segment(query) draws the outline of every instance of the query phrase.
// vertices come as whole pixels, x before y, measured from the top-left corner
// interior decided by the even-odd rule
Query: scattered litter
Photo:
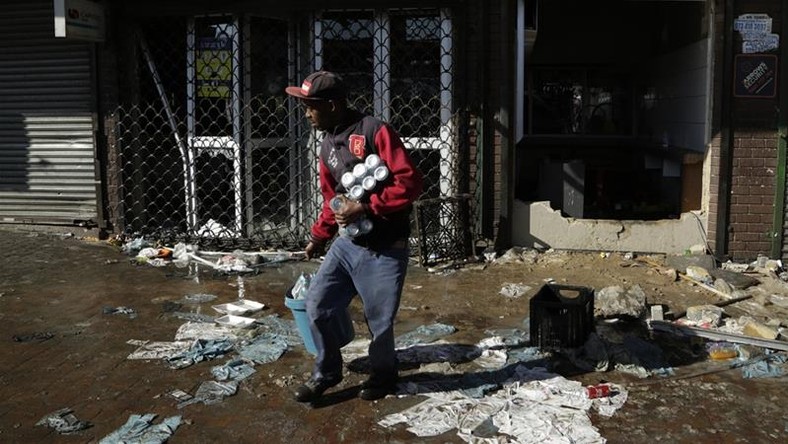
[[[136,238],[122,246],[122,251],[129,255],[134,255],[138,252],[144,248],[151,246],[151,243],[147,240],[141,237]]]
[[[709,342],[706,346],[707,352],[710,358],[714,360],[722,360],[735,358],[739,355],[737,347],[733,344],[724,341],[722,342]]]
[[[209,315],[198,313],[174,311],[176,312],[172,312],[172,316],[185,320],[190,321],[204,323],[214,323],[216,318],[217,317]]]
[[[305,299],[307,291],[310,285],[312,277],[312,274],[308,273],[301,273],[290,291],[288,296],[292,297],[294,299]]]
[[[199,304],[209,302],[215,300],[218,296],[211,294],[199,293],[194,294],[188,294],[183,297],[183,302],[191,304]]]
[[[217,381],[223,381],[227,380],[240,381],[254,374],[256,371],[252,365],[242,359],[236,359],[219,366],[212,367],[211,372]]]
[[[197,390],[193,398],[178,404],[178,408],[182,408],[189,405],[201,402],[206,405],[212,405],[222,402],[226,397],[234,395],[237,391],[239,381],[233,381],[222,382],[214,381],[204,381]]]
[[[105,306],[102,310],[103,314],[122,314],[127,316],[132,319],[137,317],[136,311],[132,308],[123,306],[113,307]]]
[[[193,396],[188,393],[184,391],[179,389],[176,389],[166,394],[170,397],[175,400],[179,402],[179,403],[187,401],[193,398]]]
[[[190,348],[186,351],[170,357],[166,359],[170,367],[176,369],[181,369],[202,361],[213,359],[217,357],[222,356],[233,349],[233,343],[228,340],[197,340],[192,343]]]
[[[686,325],[697,326],[706,328],[718,326],[720,322],[723,312],[723,308],[710,304],[693,306],[687,308],[685,318],[679,320],[679,324]]]
[[[231,230],[213,219],[210,219],[196,231],[199,237],[214,238],[229,238],[234,236]]]
[[[231,315],[228,314],[215,319],[215,322],[220,325],[229,327],[234,328],[245,328],[249,327],[254,324],[255,320],[256,319],[247,317]]]
[[[720,268],[724,270],[732,271],[742,273],[748,271],[750,265],[748,264],[733,263],[730,259],[726,262],[720,264]]]
[[[747,379],[754,378],[779,377],[788,374],[788,354],[784,352],[769,353],[767,349],[767,353],[759,359],[750,360],[755,362],[752,362],[741,366],[743,377]]]
[[[145,342],[144,344],[140,344],[138,348],[127,357],[127,359],[132,360],[168,359],[168,358],[182,354],[189,350],[191,342],[186,341],[177,341],[173,342]],[[138,345],[138,344],[130,344],[133,345]]]
[[[448,392],[426,393],[429,399],[404,411],[386,416],[378,424],[390,428],[401,423],[406,423],[410,432],[420,437],[439,435],[455,429],[462,440],[468,442],[479,442],[480,435],[484,435],[485,442],[603,442],[602,438],[586,413],[592,407],[605,416],[610,416],[626,402],[627,392],[617,387],[613,396],[593,400],[577,395],[583,387],[579,382],[571,381],[541,369],[530,370],[518,365],[514,375],[504,383],[503,388],[480,399],[470,397],[458,390]]]
[[[502,345],[509,348],[519,347],[528,344],[530,340],[530,335],[529,331],[513,328],[507,329],[490,329],[485,331],[486,334],[496,337],[499,337],[502,342]]]
[[[395,348],[401,348],[418,344],[425,344],[436,341],[436,340],[454,333],[457,329],[453,326],[439,323],[420,326],[412,331],[399,336],[395,340]]]
[[[294,320],[280,318],[278,315],[270,315],[256,320],[256,324],[260,326],[264,332],[271,333],[284,340],[288,346],[292,347],[302,345],[303,342]]]
[[[250,313],[256,312],[265,308],[264,304],[255,301],[244,299],[242,299],[234,302],[216,305],[211,306],[213,309],[220,313],[232,315],[238,315],[238,316]]]
[[[518,298],[533,288],[525,284],[524,286],[522,283],[504,283],[504,284],[499,293],[505,297],[514,298]]]
[[[259,364],[263,364],[276,361],[283,355],[288,348],[289,343],[286,339],[275,333],[262,333],[254,339],[254,341],[239,348],[238,353],[244,358]]]
[[[73,414],[73,410],[69,408],[64,408],[47,415],[40,419],[36,424],[36,426],[47,426],[62,434],[70,434],[93,426],[90,422],[80,420]]]
[[[176,332],[175,337],[175,341],[185,341],[202,339],[203,340],[227,340],[234,341],[238,340],[238,336],[236,330],[220,325],[214,323],[190,322],[186,322],[180,326]]]
[[[772,294],[769,298],[770,302],[775,305],[784,308],[788,308],[788,296],[783,296],[775,294]]]
[[[474,360],[474,364],[475,364],[483,368],[496,369],[503,367],[506,364],[508,357],[506,350],[500,350],[486,349],[481,352],[481,356]]]
[[[50,339],[54,337],[54,334],[50,332],[36,332],[31,334],[21,335],[13,335],[12,338],[15,342],[26,342],[37,341],[42,342]]]
[[[181,416],[174,416],[164,419],[161,423],[153,425],[153,421],[158,415],[149,413],[144,415],[132,414],[127,421],[122,427],[103,438],[99,442],[99,444],[119,444],[134,443],[157,444],[166,442],[169,438],[178,428],[182,420]]]
[[[594,303],[594,312],[595,316],[604,317],[610,317],[627,316],[637,318],[642,317],[646,311],[646,297],[645,293],[640,286],[636,284],[625,290],[622,286],[609,286],[595,292]]]

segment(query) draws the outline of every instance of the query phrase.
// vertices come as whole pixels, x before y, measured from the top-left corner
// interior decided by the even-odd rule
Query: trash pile
[[[254,273],[260,268],[280,264],[284,262],[304,259],[305,255],[303,251],[298,252],[284,251],[259,251],[251,252],[240,250],[234,250],[230,252],[203,251],[196,245],[179,242],[171,246],[165,246],[156,241],[152,241],[142,237],[136,237],[122,244],[121,251],[132,258],[132,262],[138,265],[146,265],[156,267],[164,267],[171,265],[180,268],[186,267],[190,264],[197,264],[205,266],[218,272],[230,274],[237,273]],[[123,242],[116,239],[115,244]]]
[[[708,348],[708,356],[713,359],[765,360],[764,356],[776,353],[781,356],[788,352],[788,298],[783,294],[788,293],[788,286],[785,282],[788,276],[779,260],[769,260],[762,256],[750,264],[723,263],[720,268],[707,267],[690,264],[676,272],[678,278],[717,296],[722,300],[714,303],[691,306],[684,310],[662,314],[657,310],[653,312],[647,323],[652,330],[682,336],[698,337],[713,341]],[[734,317],[726,312],[726,306],[745,313]],[[785,359],[775,356],[766,360],[771,361]],[[757,353],[760,348],[764,353]]]

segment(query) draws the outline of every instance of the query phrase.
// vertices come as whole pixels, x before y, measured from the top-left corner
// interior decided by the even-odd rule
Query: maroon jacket
[[[389,178],[363,200],[367,211],[367,215],[373,222],[373,229],[369,234],[356,238],[357,242],[372,246],[384,247],[397,240],[407,238],[410,233],[410,215],[412,204],[421,194],[423,185],[422,175],[415,167],[398,134],[387,124],[378,119],[350,110],[353,122],[348,126],[333,133],[327,131],[320,150],[319,174],[321,190],[324,200],[321,212],[311,231],[313,242],[327,242],[337,233],[338,227],[329,203],[336,194],[346,192],[340,181],[342,174],[353,169],[354,165],[363,161],[370,154],[376,153],[390,170]]]

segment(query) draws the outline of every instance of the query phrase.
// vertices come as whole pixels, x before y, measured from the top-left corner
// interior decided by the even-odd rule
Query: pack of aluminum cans
[[[335,196],[330,203],[332,210],[337,211],[344,205],[344,199],[349,199],[353,201],[360,201],[369,193],[376,189],[379,185],[389,177],[390,172],[380,157],[375,154],[370,154],[364,161],[355,165],[352,171],[345,172],[341,177],[341,183],[346,190],[346,194]],[[345,235],[351,237],[367,234],[372,230],[373,225],[372,221],[366,218],[362,218],[341,228],[340,229],[340,235]]]

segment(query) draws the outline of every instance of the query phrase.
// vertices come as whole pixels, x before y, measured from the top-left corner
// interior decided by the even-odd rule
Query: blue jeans
[[[348,237],[342,236],[335,239],[318,271],[312,280],[307,294],[306,309],[314,339],[317,355],[313,372],[313,379],[337,379],[342,377],[341,340],[335,332],[333,317],[347,308],[356,293],[361,297],[367,325],[372,337],[368,352],[372,377],[387,378],[397,376],[397,363],[394,345],[393,323],[399,307],[408,261],[408,248],[374,250],[355,244]]]

